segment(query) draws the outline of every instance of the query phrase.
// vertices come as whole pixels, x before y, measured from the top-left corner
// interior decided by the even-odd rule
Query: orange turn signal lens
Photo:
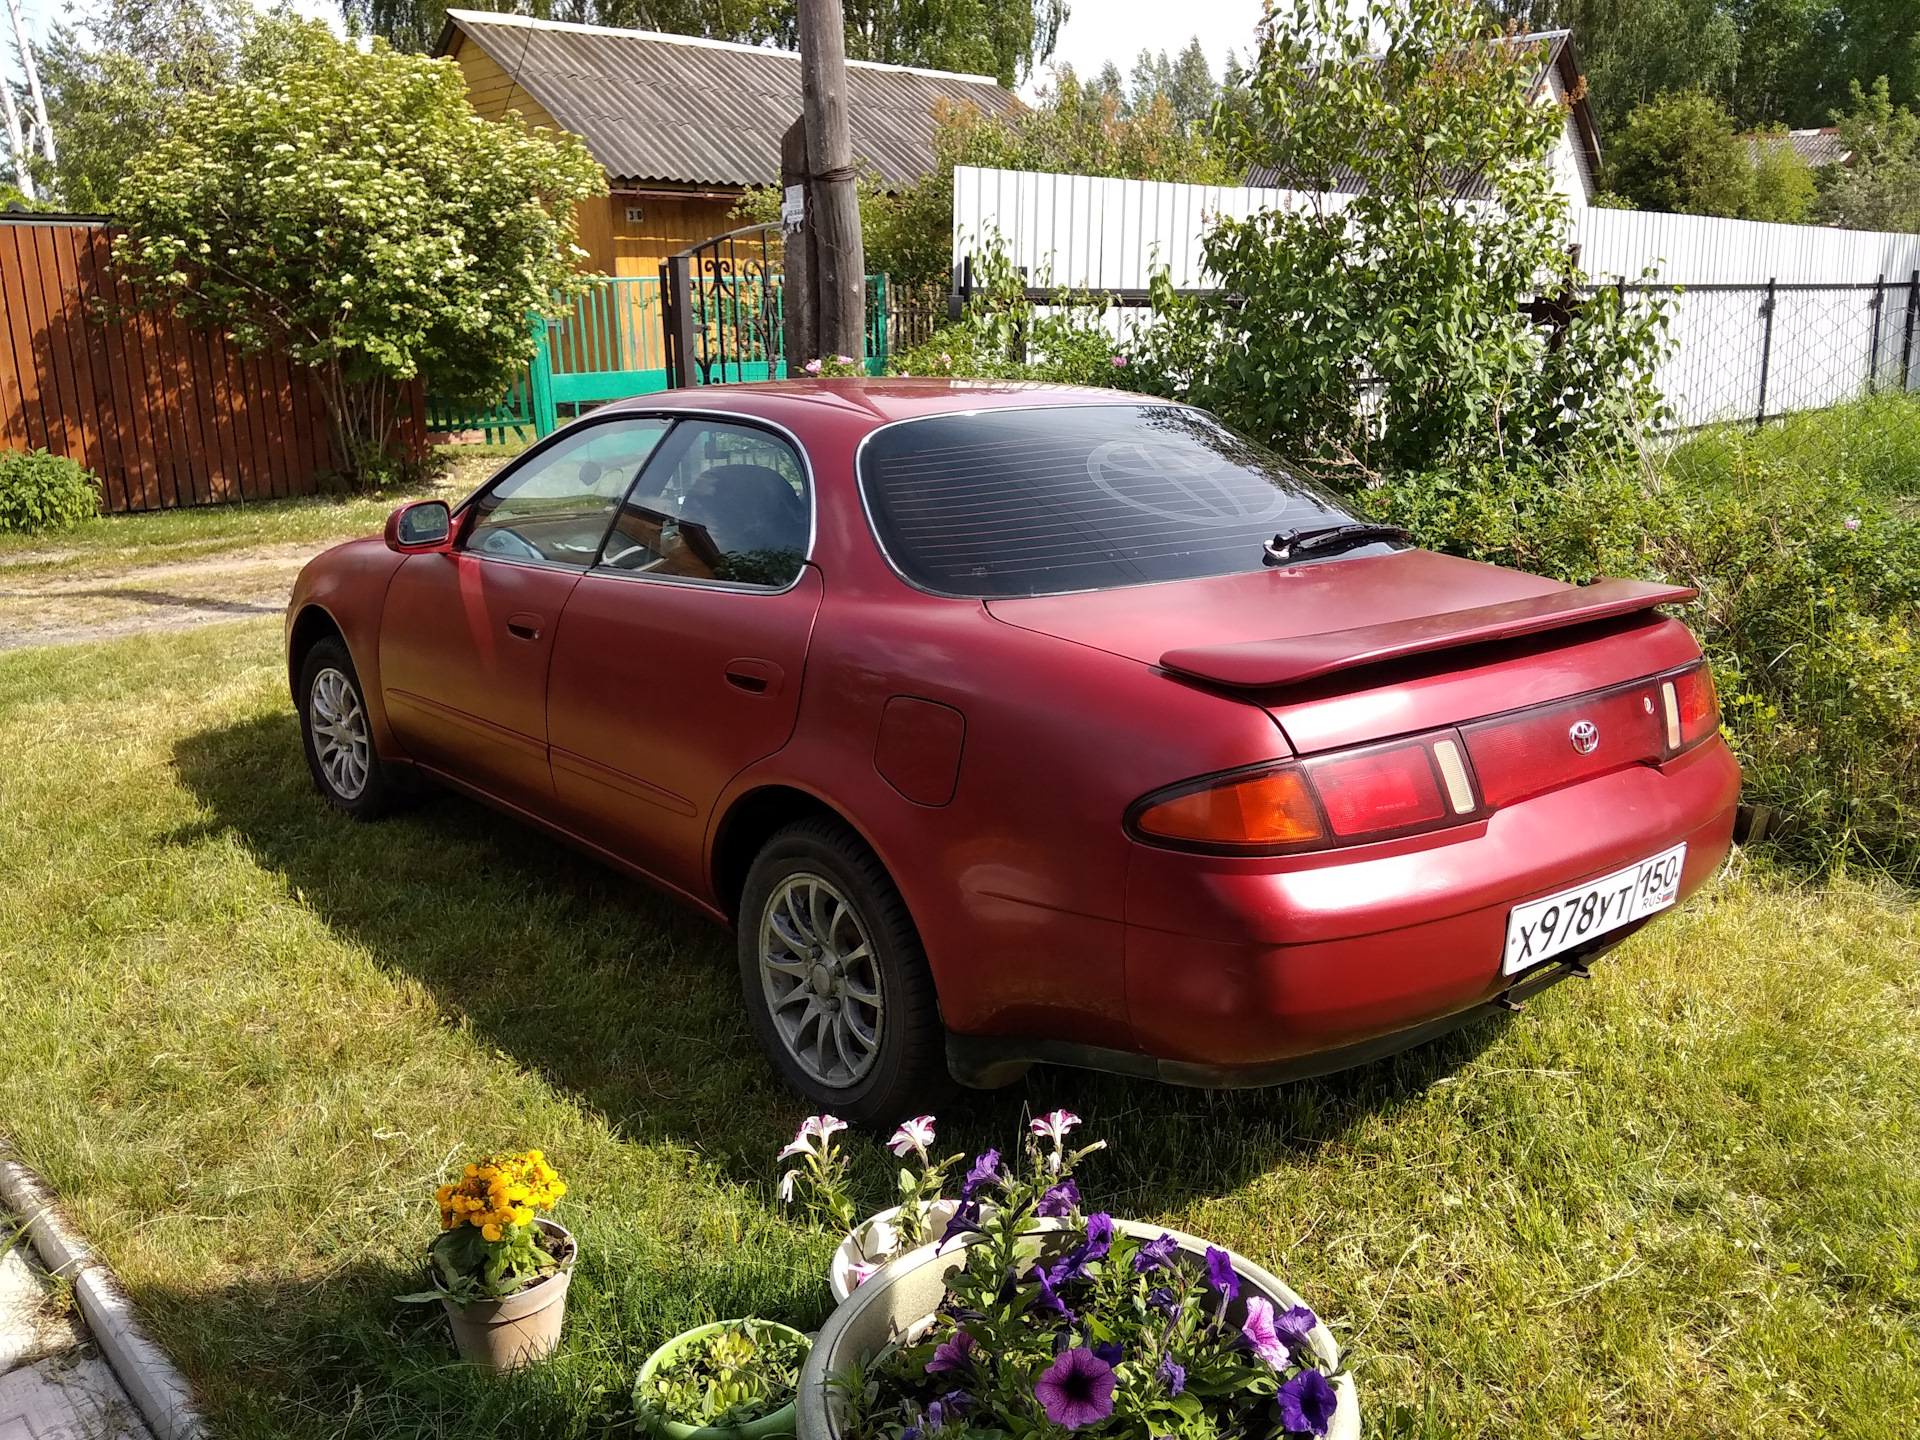
[[[1134,825],[1141,832],[1159,839],[1207,845],[1275,847],[1321,840],[1324,833],[1315,804],[1303,774],[1294,769],[1282,769],[1219,783],[1156,803],[1135,816]]]

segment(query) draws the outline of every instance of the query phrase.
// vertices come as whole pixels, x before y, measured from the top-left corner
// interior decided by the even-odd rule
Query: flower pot
[[[548,1239],[548,1249],[559,1261],[559,1269],[503,1300],[477,1300],[461,1306],[448,1295],[441,1299],[452,1327],[458,1353],[463,1360],[501,1371],[547,1358],[559,1342],[564,1318],[566,1296],[577,1247],[568,1229],[544,1216],[535,1222]],[[445,1290],[437,1269],[431,1271],[434,1289]]]
[[[670,1418],[642,1398],[645,1384],[659,1367],[675,1356],[682,1347],[739,1321],[719,1321],[686,1331],[665,1342],[648,1357],[637,1377],[634,1392],[634,1408],[638,1419],[655,1440],[766,1440],[795,1434],[796,1407],[792,1401],[758,1420],[740,1426],[716,1427],[695,1425]],[[764,1326],[806,1344],[806,1335],[776,1322],[761,1321]]]
[[[827,1383],[831,1375],[863,1355],[872,1354],[891,1341],[924,1331],[944,1295],[947,1275],[964,1263],[965,1247],[956,1243],[943,1249],[936,1243],[918,1248],[887,1263],[832,1313],[817,1337],[801,1377],[796,1404],[798,1440],[840,1440],[840,1398]],[[1279,1313],[1304,1302],[1275,1276],[1235,1253],[1231,1262],[1241,1278],[1241,1297],[1228,1307],[1229,1320],[1243,1318],[1247,1298],[1264,1295]],[[1357,1440],[1361,1432],[1359,1404],[1350,1376],[1334,1382],[1339,1401],[1328,1432],[1329,1440]],[[1309,1344],[1330,1370],[1338,1367],[1339,1349],[1323,1322],[1309,1335]],[[1183,1252],[1202,1265],[1209,1241],[1169,1230]],[[1116,1219],[1115,1230],[1147,1241],[1159,1237],[1164,1228]],[[1041,1221],[1035,1229],[1054,1228],[1053,1223]]]
[[[835,1252],[830,1263],[830,1284],[836,1304],[844,1302],[856,1287],[853,1268],[859,1264],[879,1264],[895,1258],[899,1245],[897,1222],[901,1207],[894,1207],[877,1213],[848,1233]],[[958,1208],[957,1200],[939,1199],[923,1206],[928,1216],[927,1232],[937,1241]]]

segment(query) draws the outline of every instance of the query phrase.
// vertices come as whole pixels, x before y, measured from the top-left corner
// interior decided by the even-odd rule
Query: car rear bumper
[[[1137,845],[1128,878],[1125,972],[1128,1010],[1139,1053],[1111,1052],[1004,1037],[955,1037],[954,1071],[961,1076],[1001,1073],[1021,1056],[1210,1086],[1264,1085],[1345,1068],[1424,1042],[1552,984],[1632,933],[1636,925],[1606,933],[1579,951],[1513,977],[1500,973],[1508,913],[1514,906],[1615,871],[1686,841],[1681,898],[1698,889],[1722,861],[1730,845],[1741,779],[1736,761],[1718,737],[1661,769],[1638,765],[1523,801],[1448,839],[1263,860],[1209,857]]]

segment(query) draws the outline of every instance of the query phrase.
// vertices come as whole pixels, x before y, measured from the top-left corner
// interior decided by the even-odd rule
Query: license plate
[[[1659,855],[1551,897],[1520,906],[1510,912],[1501,974],[1511,976],[1603,934],[1675,904],[1687,847],[1683,843]]]

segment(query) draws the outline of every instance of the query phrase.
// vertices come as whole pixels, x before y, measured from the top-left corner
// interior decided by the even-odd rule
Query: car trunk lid
[[[1220,689],[1268,709],[1297,753],[1309,754],[1540,707],[1635,681],[1694,660],[1699,653],[1687,629],[1652,608],[1692,597],[1684,588],[1616,580],[1583,587],[1425,551],[1407,552],[1121,590],[987,602],[998,620],[1156,665],[1176,679]]]

